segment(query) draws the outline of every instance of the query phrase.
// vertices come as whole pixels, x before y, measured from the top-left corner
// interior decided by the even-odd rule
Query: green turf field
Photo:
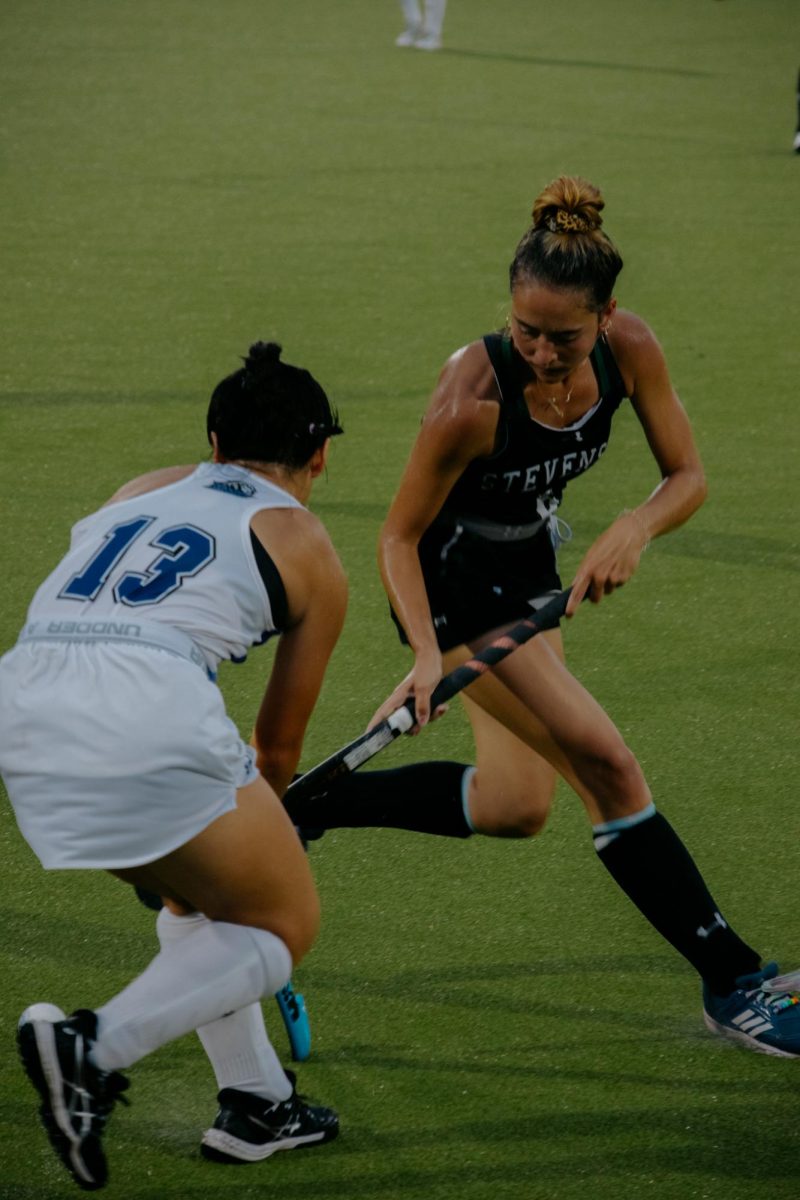
[[[396,0],[138,0],[5,0],[0,11],[0,115],[5,144],[0,209],[3,260],[0,383],[2,526],[0,649],[12,644],[34,587],[64,551],[70,524],[137,472],[205,457],[204,409],[210,389],[257,337],[279,337],[287,359],[311,368],[338,402],[346,429],[314,498],[351,576],[352,606],[306,746],[307,766],[356,734],[407,666],[389,623],[373,557],[376,535],[439,364],[451,350],[502,322],[508,262],[541,185],[563,171],[583,174],[605,189],[606,226],[627,260],[617,296],[657,328],[710,472],[710,500],[688,527],[652,547],[632,585],[568,628],[572,666],[612,713],[647,770],[657,800],[693,849],[728,919],[767,956],[800,964],[800,846],[795,775],[797,623],[791,588],[797,576],[798,158],[791,153],[797,61],[797,0],[450,0],[441,54],[395,50],[401,19]],[[197,1143],[215,1108],[213,1078],[198,1042],[187,1037],[134,1068],[131,1109],[115,1113],[107,1139],[112,1176],[107,1195],[127,1200],[306,1200],[729,1200],[798,1196],[800,1064],[733,1050],[704,1032],[694,975],[629,906],[594,857],[585,820],[565,788],[538,842],[453,842],[384,831],[332,832],[312,850],[325,916],[319,944],[295,974],[311,1010],[315,1044],[300,1089],[341,1110],[342,1138],[331,1146],[237,1170],[202,1162]],[[154,950],[153,918],[110,876],[43,873],[18,833],[4,796],[0,810],[0,1200],[57,1200],[77,1193],[35,1125],[33,1095],[15,1061],[14,1024],[24,1005],[44,998],[69,1008],[100,1003],[145,965]],[[640,502],[657,480],[637,423],[623,412],[604,462],[568,494],[563,512],[576,530],[563,573],[619,508]],[[382,766],[427,755],[470,759],[468,730],[456,704],[445,722],[384,754]],[[230,709],[246,734],[268,666],[267,652],[221,674]],[[268,1003],[269,1026],[283,1052],[284,1031]]]

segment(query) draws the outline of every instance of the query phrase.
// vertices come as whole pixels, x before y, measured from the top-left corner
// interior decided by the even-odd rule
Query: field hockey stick
[[[295,780],[287,789],[286,798],[295,801],[320,793],[337,779],[353,772],[414,726],[416,718],[413,696],[377,725],[343,747],[331,756]],[[566,589],[529,616],[520,621],[439,681],[431,696],[431,712],[474,682],[519,647],[544,630],[555,628],[564,615],[571,589]]]

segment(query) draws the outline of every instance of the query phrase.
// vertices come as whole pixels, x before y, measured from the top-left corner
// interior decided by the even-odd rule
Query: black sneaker
[[[79,1186],[85,1190],[97,1190],[105,1185],[108,1175],[107,1166],[101,1143],[103,1130],[116,1100],[127,1087],[129,1081],[118,1072],[103,1072],[94,1067],[88,1059],[88,1051],[96,1036],[97,1021],[96,1013],[81,1009],[68,1018],[56,1006],[49,1004],[34,1004],[24,1011],[18,1026],[18,1047],[24,1069],[41,1098],[40,1117],[53,1147]]]
[[[259,1162],[277,1151],[304,1147],[333,1140],[339,1132],[338,1114],[332,1109],[309,1105],[295,1090],[293,1072],[286,1071],[293,1088],[292,1094],[286,1101],[271,1103],[263,1098],[235,1089],[223,1089],[218,1095],[219,1109],[213,1127],[207,1130],[202,1139],[201,1152],[207,1159],[227,1163]]]

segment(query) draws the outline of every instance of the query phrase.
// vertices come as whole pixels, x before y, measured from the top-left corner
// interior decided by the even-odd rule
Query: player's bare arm
[[[288,602],[288,629],[280,636],[270,677],[255,723],[254,736],[259,770],[280,797],[284,794],[297,768],[306,727],[319,694],[328,660],[343,626],[347,600],[347,583],[345,573],[322,522],[304,508],[259,512],[251,524],[256,536],[271,546],[271,554],[283,580]]]
[[[429,695],[441,676],[442,666],[418,556],[418,542],[441,508],[452,487],[472,459],[492,453],[498,417],[497,392],[493,373],[483,343],[474,343],[456,352],[444,366],[379,538],[379,562],[384,585],[417,659],[413,670],[396,691],[415,695],[420,726],[429,720]]]
[[[685,522],[702,503],[706,494],[705,476],[686,413],[672,385],[663,352],[654,334],[643,320],[629,312],[618,311],[609,338],[638,418],[662,478],[646,500],[621,514],[589,548],[575,576],[568,614],[572,616],[586,593],[594,603],[629,580],[637,568],[642,553],[651,540]]]

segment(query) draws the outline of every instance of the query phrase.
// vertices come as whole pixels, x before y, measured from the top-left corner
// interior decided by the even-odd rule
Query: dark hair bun
[[[293,469],[304,467],[327,439],[343,432],[336,413],[323,389],[308,371],[281,361],[282,346],[276,342],[258,341],[250,346],[242,367],[221,381],[212,394],[207,416],[207,433],[216,433],[219,449],[227,460],[274,463]]]
[[[245,372],[254,380],[261,380],[273,373],[275,366],[279,363],[282,347],[279,343],[258,341],[250,346],[247,356],[243,359]]]

